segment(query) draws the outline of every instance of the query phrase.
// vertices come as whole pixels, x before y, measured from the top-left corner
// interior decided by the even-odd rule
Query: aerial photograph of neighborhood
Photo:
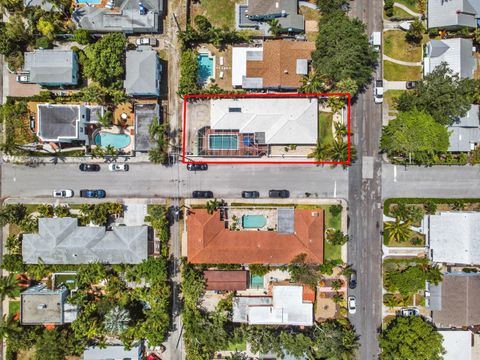
[[[1,360],[480,360],[480,0],[0,0],[0,302]]]

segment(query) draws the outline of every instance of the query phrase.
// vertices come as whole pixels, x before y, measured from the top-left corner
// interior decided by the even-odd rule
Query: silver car
[[[354,296],[350,296],[349,295],[347,304],[348,306],[348,310],[349,314],[355,314],[356,312],[356,298]]]

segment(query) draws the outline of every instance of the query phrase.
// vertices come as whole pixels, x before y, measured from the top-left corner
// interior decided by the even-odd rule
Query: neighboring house
[[[47,11],[60,11],[56,5],[46,0],[23,0],[24,7],[33,7],[37,6],[41,8],[42,10]]]
[[[76,141],[84,142],[88,145],[90,141],[87,131],[87,125],[90,123],[97,123],[99,115],[104,114],[104,108],[100,106],[68,105],[64,104],[37,104],[37,135],[41,141],[46,142],[70,143]]]
[[[208,270],[204,271],[203,275],[206,281],[206,290],[223,291],[235,291],[246,290],[248,286],[248,271],[242,270]]]
[[[26,52],[24,55],[24,65],[22,73],[28,74],[29,82],[38,84],[44,86],[68,86],[77,85],[79,80],[78,73],[79,68],[77,56],[73,51],[69,50],[41,49],[37,49],[32,52]]]
[[[267,22],[276,19],[279,23],[283,32],[294,33],[300,33],[304,32],[305,24],[303,15],[298,14],[298,0],[248,0],[248,5],[245,17],[252,21],[261,22]]]
[[[472,273],[445,273],[442,282],[437,285],[430,285],[429,292],[427,298],[428,309],[432,311],[432,319],[436,326],[440,328],[457,328],[480,325],[480,308],[477,301],[480,297],[480,274]]]
[[[91,346],[86,349],[83,354],[83,360],[143,360],[143,343],[131,346],[133,347],[129,350],[126,350],[123,345],[110,345],[99,347]]]
[[[453,38],[452,39],[436,40],[432,40],[427,43],[424,61],[424,75],[427,75],[443,62],[446,62],[453,73],[458,73],[461,78],[472,78],[476,69],[476,61],[473,50],[473,43],[471,39]]]
[[[23,234],[22,251],[23,261],[28,264],[83,264],[97,262],[112,264],[137,264],[148,258],[148,226],[113,226],[111,231],[102,226],[78,226],[78,218],[39,218],[39,234]]]
[[[161,72],[162,68],[160,62],[157,52],[149,46],[141,46],[134,50],[126,51],[126,79],[124,83],[124,87],[128,96],[158,97],[160,93]]]
[[[150,103],[146,104],[134,104],[135,128],[135,152],[147,152],[154,147],[154,143],[151,141],[149,129],[152,122],[159,123],[160,121],[160,105],[156,103]]]
[[[77,307],[65,302],[70,291],[64,286],[54,290],[50,289],[44,284],[38,284],[27,289],[21,293],[21,321],[22,325],[61,325],[73,322],[77,316]]]
[[[427,12],[428,16],[428,28],[439,28],[443,29],[454,30],[466,27],[474,29],[479,25],[480,11],[480,1],[476,0],[429,0]]]
[[[293,90],[298,89],[302,84],[303,77],[309,73],[309,65],[312,59],[311,55],[315,48],[314,42],[286,40],[273,40],[264,42],[262,47],[233,47],[232,52],[232,86],[237,88],[250,89]]]
[[[446,352],[443,356],[443,360],[475,360],[472,356],[473,354],[474,334],[468,330],[439,330],[438,332],[442,335],[443,339],[443,346]]]
[[[303,326],[313,326],[313,302],[303,300],[303,286],[289,285],[273,285],[272,290],[272,296],[250,297],[233,297],[233,309],[232,322],[247,323],[250,325],[280,325]]]
[[[72,14],[72,18],[79,28],[97,32],[113,32],[136,33],[156,33],[162,31],[163,0],[113,0],[113,8],[88,6],[83,6],[76,9]]]
[[[259,231],[245,230],[235,231],[228,228],[218,212],[209,215],[206,209],[196,209],[189,214],[187,220],[187,247],[186,251],[189,262],[197,264],[288,264],[296,256],[303,253],[307,254],[306,263],[323,263],[324,245],[324,211],[320,209],[299,209],[277,208],[276,231],[263,230]]]
[[[479,105],[473,105],[465,116],[456,120],[448,129],[450,133],[449,139],[450,145],[448,151],[453,152],[468,152],[475,149],[475,148],[480,142],[480,132]]]
[[[476,265],[480,264],[480,212],[441,212],[440,214],[432,215],[426,215],[424,219],[424,226],[426,233],[426,242],[429,247],[429,256],[433,262],[451,264]]]

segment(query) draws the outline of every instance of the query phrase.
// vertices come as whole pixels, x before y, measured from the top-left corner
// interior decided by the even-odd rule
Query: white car
[[[141,38],[136,39],[136,45],[138,46],[142,45],[146,45],[155,46],[157,41],[156,40],[155,38],[143,37],[139,37]]]
[[[377,80],[375,81],[374,94],[374,101],[376,104],[380,104],[383,103],[384,90],[383,85],[383,80]]]
[[[129,165],[127,164],[121,164],[111,163],[113,164],[109,164],[109,167],[108,165],[109,170],[113,172],[117,172],[128,171],[129,169]]]
[[[29,81],[29,75],[27,74],[21,74],[16,76],[16,81],[20,83],[28,83]]]
[[[69,189],[63,189],[59,190],[54,190],[53,193],[53,197],[56,198],[70,198],[74,196],[74,194],[73,190]]]
[[[356,298],[353,296],[349,296],[348,299],[348,310],[349,314],[355,314],[356,312]]]
[[[400,311],[400,315],[405,317],[412,316],[419,316],[419,310],[416,308],[402,308]]]

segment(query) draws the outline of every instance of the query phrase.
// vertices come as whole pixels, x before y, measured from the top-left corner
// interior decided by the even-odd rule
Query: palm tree
[[[384,229],[387,233],[387,246],[391,241],[395,241],[400,243],[406,241],[410,238],[411,234],[410,225],[410,221],[401,222],[400,218],[397,216],[394,222],[386,222],[384,225]]]
[[[18,321],[14,320],[15,315],[12,314],[8,316],[4,314],[3,319],[0,325],[0,337],[3,338],[7,338],[13,333],[21,333],[22,331],[22,327],[20,326]]]
[[[108,333],[115,334],[121,334],[127,328],[129,323],[131,319],[128,310],[121,308],[117,306],[112,309],[105,315],[105,319],[103,323],[105,329]]]
[[[337,291],[341,288],[343,284],[342,280],[338,279],[337,279],[333,281],[332,280],[331,287],[333,290]]]
[[[341,271],[341,275],[342,275],[347,277],[351,275],[354,271],[352,267],[352,265],[349,265],[345,264]]]
[[[312,93],[310,94],[319,93],[323,93],[327,92],[329,88],[327,79],[324,75],[320,75],[316,72],[311,72],[310,74],[303,77],[302,80],[302,84],[300,88],[299,87],[299,92],[304,93]]]
[[[336,292],[333,296],[333,298],[332,298],[335,303],[338,304],[344,300],[343,294],[338,292]]]
[[[38,212],[40,217],[52,217],[54,213],[54,210],[52,205],[48,204],[41,204],[37,209]]]
[[[112,156],[112,157],[117,155],[117,150],[114,146],[109,144],[105,148],[105,156]]]
[[[348,143],[347,143],[342,140],[340,142],[337,138],[332,144],[329,149],[329,151],[330,159],[335,162],[344,162],[348,161]]]
[[[218,208],[220,204],[216,198],[213,200],[211,200],[206,203],[206,207],[208,214],[213,214]]]
[[[268,22],[269,26],[270,26],[269,31],[274,37],[278,37],[280,34],[282,30],[282,28],[278,20],[277,19],[273,19]]]
[[[7,297],[14,297],[18,289],[18,281],[13,273],[11,273],[7,276],[0,278],[0,300],[2,301]]]
[[[313,152],[309,154],[308,155],[309,158],[313,158],[317,161],[324,161],[328,159],[329,155],[330,148],[328,145],[324,144],[320,141],[319,141]]]
[[[348,240],[348,235],[346,235],[340,230],[329,229],[327,232],[327,241],[332,244],[335,245],[341,245],[345,244]]]
[[[345,124],[342,122],[335,122],[334,125],[336,136],[337,141],[341,141],[345,137],[348,135],[348,130],[346,124]]]
[[[103,113],[103,114],[98,111],[97,114],[97,119],[99,123],[100,123],[102,127],[110,127],[112,124],[112,113],[108,110]]]

